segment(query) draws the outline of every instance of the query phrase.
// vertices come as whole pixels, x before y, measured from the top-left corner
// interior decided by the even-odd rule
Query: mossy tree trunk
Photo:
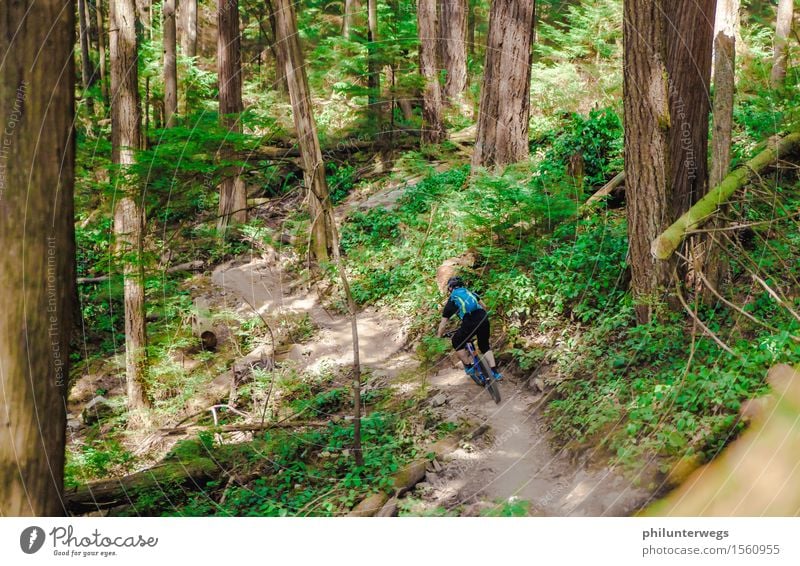
[[[0,311],[0,516],[63,516],[62,496],[65,436],[65,394],[69,371],[69,344],[75,281],[75,255],[73,194],[75,149],[73,134],[75,75],[73,48],[75,37],[75,3],[71,0],[20,0],[3,4],[0,20],[0,52],[13,55],[0,59],[0,115],[3,119],[0,148]]]
[[[624,2],[624,53],[625,169],[632,289],[636,302],[637,319],[643,323],[651,319],[654,305],[666,295],[675,264],[668,262],[656,262],[650,253],[650,244],[670,223],[707,192],[707,144],[710,101],[709,88],[715,0],[683,0],[672,2],[657,0],[630,1]]]

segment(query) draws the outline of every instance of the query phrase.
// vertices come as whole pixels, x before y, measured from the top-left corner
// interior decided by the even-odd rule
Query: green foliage
[[[481,513],[482,516],[491,517],[525,517],[530,515],[530,502],[516,497],[513,497],[501,502],[498,506],[490,508]]]
[[[327,180],[331,201],[334,205],[340,203],[351,191],[354,187],[355,183],[355,177],[357,170],[355,166],[346,165],[331,164],[327,166],[328,172]]]
[[[594,2],[568,5],[565,12],[557,20],[540,22],[538,29],[539,40],[536,45],[537,52],[543,57],[553,60],[564,60],[607,59],[620,54],[622,29],[622,3],[617,0],[601,0]]]
[[[365,212],[356,211],[349,216],[347,224],[343,228],[341,236],[341,245],[344,251],[348,253],[357,247],[362,246],[373,249],[380,249],[390,245],[400,235],[399,222],[395,216],[383,208],[376,208]]]
[[[65,478],[64,482],[66,487],[73,487],[84,484],[90,480],[107,478],[112,472],[116,474],[123,473],[129,469],[133,462],[133,455],[121,446],[118,441],[106,439],[98,439],[78,446],[74,449],[66,451]]]
[[[364,449],[364,467],[355,466],[350,450],[353,440],[353,430],[351,424],[331,424],[325,428],[298,432],[270,431],[264,435],[264,446],[252,463],[264,468],[259,478],[246,487],[233,486],[227,489],[224,504],[211,503],[207,494],[193,495],[173,509],[165,509],[161,512],[183,516],[264,516],[333,515],[348,509],[373,489],[390,489],[391,481],[390,477],[413,453],[411,439],[397,434],[401,423],[395,416],[375,411],[362,420],[362,438]],[[211,491],[219,491],[223,486],[211,486]]]
[[[563,169],[554,165],[566,163],[572,155],[580,155],[583,162],[585,181],[589,186],[601,185],[610,177],[622,170],[623,138],[622,119],[611,108],[600,110],[593,110],[586,116],[573,114],[561,133],[553,141],[551,149],[546,154],[545,163],[553,169],[544,168],[544,173],[563,173]]]

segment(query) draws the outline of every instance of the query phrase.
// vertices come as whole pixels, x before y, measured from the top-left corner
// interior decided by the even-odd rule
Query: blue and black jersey
[[[480,304],[480,299],[478,295],[470,291],[464,287],[459,287],[453,290],[443,310],[442,314],[443,318],[450,318],[454,315],[458,315],[459,318],[463,320],[467,316],[478,311],[483,310]]]

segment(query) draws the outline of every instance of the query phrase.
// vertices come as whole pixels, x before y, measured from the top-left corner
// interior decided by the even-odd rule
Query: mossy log
[[[138,495],[145,492],[165,489],[166,487],[183,486],[193,489],[201,489],[210,481],[222,475],[227,466],[222,462],[206,458],[195,458],[189,462],[175,461],[168,461],[145,470],[121,478],[97,481],[75,488],[65,490],[64,501],[67,511],[75,515],[132,504]]]
[[[800,133],[792,133],[783,138],[772,148],[766,149],[742,166],[733,171],[718,185],[709,192],[653,241],[650,251],[657,260],[668,260],[681,244],[688,232],[700,226],[710,218],[718,209],[720,205],[728,201],[736,190],[744,186],[755,176],[781,158],[797,149],[800,144]]]

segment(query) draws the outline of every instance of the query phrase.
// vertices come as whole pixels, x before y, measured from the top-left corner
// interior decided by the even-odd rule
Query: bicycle
[[[477,354],[477,351],[473,343],[473,338],[469,338],[466,343],[466,348],[468,353],[473,360],[473,366],[475,373],[469,375],[477,385],[484,387],[497,405],[501,402],[501,397],[498,384],[494,378],[491,369],[483,358]],[[444,334],[442,338],[452,338],[456,331],[451,331]]]

